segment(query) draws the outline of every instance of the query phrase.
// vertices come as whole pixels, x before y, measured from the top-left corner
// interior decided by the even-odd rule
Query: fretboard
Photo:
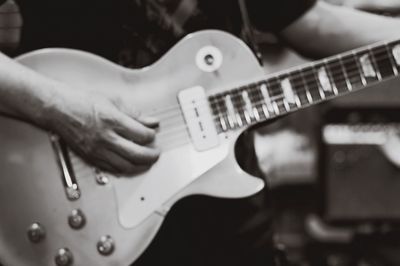
[[[349,92],[362,89],[379,82],[399,75],[400,69],[400,40],[377,44],[341,54],[311,63],[267,77],[263,80],[255,82],[214,95],[209,96],[209,101],[215,120],[216,125],[219,132],[225,132],[268,120],[275,117],[330,99],[343,95]]]

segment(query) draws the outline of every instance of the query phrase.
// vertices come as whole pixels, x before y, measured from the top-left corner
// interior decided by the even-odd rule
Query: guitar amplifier
[[[375,109],[347,109],[332,109],[326,115],[320,131],[319,168],[322,203],[322,213],[327,222],[349,224],[369,222],[391,222],[396,223],[400,222],[400,109],[379,108]]]

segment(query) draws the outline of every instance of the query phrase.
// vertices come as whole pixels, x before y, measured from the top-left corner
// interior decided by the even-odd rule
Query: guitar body
[[[188,88],[203,87],[207,95],[221,91],[228,87],[237,86],[248,80],[256,80],[263,75],[263,71],[251,51],[243,42],[228,34],[217,31],[204,31],[187,36],[155,64],[140,70],[125,69],[95,55],[67,49],[47,49],[29,53],[16,60],[44,75],[63,81],[73,88],[91,90],[95,93],[117,95],[145,114],[167,114],[169,106],[178,106],[174,122],[161,122],[156,144],[162,148],[162,155],[152,168],[135,176],[118,177],[103,173],[107,182],[99,182],[99,174],[94,168],[77,158],[72,158],[74,174],[81,194],[77,200],[68,200],[59,163],[49,134],[31,125],[5,117],[0,117],[0,170],[0,261],[6,266],[99,265],[126,266],[137,259],[154,237],[168,211],[176,201],[188,195],[201,194],[218,197],[233,198],[250,196],[263,189],[263,183],[260,179],[250,176],[239,167],[235,159],[234,149],[235,143],[242,130],[218,134],[218,145],[199,150],[191,141],[188,132],[173,133],[171,123],[186,124],[180,111],[185,108],[178,100],[180,93]],[[28,227],[37,222],[44,231],[43,237],[35,243],[28,238]],[[78,210],[84,215],[85,223],[79,228],[72,228],[67,220],[74,210]],[[99,252],[99,242],[103,236],[108,236],[112,243],[111,251],[106,254]],[[70,252],[69,262],[55,264],[55,258],[59,250],[66,247]],[[210,52],[213,56],[213,62],[207,64],[206,57]]]

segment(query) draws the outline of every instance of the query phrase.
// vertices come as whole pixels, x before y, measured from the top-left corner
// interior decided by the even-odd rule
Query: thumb
[[[153,128],[153,129],[158,127],[159,125],[159,119],[155,117],[147,116],[140,116],[136,118],[136,120],[148,127]]]
[[[146,126],[152,128],[157,128],[159,125],[159,121],[160,120],[155,117],[149,116],[147,116],[143,114],[132,106],[128,104],[120,98],[116,98],[112,99],[113,103],[117,106],[117,108],[132,118],[136,120]]]

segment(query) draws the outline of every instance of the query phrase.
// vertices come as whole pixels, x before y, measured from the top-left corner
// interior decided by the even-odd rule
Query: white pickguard
[[[168,151],[164,152],[152,169],[142,175],[134,177],[120,178],[114,181],[120,183],[115,186],[116,196],[118,200],[120,222],[124,228],[131,228],[137,226],[154,212],[161,208],[163,204],[186,187],[192,182],[226,158],[229,152],[230,142],[221,137],[220,144],[217,148],[202,152],[198,152],[191,144]]]

